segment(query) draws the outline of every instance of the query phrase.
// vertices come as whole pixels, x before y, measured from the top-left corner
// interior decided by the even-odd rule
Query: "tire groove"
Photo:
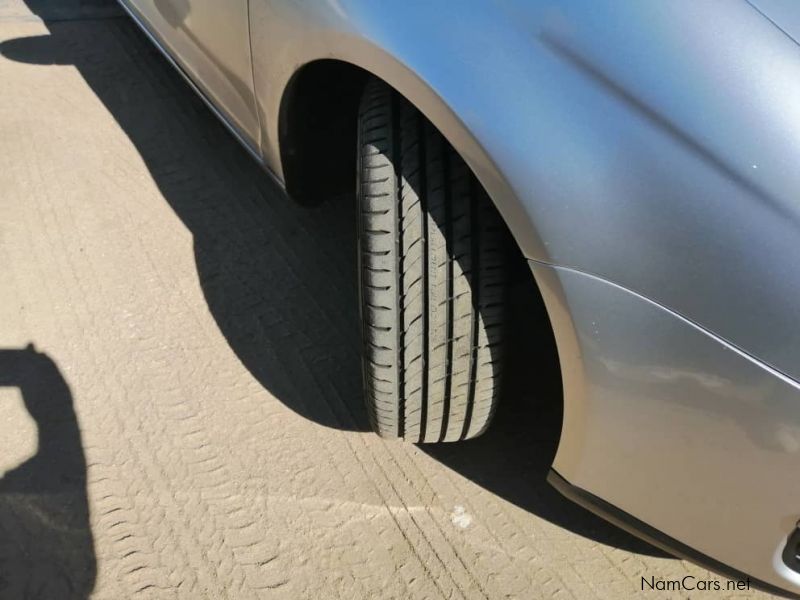
[[[421,325],[422,331],[421,398],[421,405],[419,441],[425,442],[427,426],[428,391],[429,349],[429,308],[430,302],[429,269],[428,211],[427,202],[428,193],[427,186],[427,166],[425,126],[425,121],[418,116],[418,127],[419,177],[418,181],[420,217],[422,226],[421,241],[422,261],[422,296]]]
[[[453,322],[453,272],[452,231],[451,207],[452,201],[451,187],[449,183],[450,175],[450,163],[447,148],[443,145],[441,150],[442,156],[444,195],[446,261],[445,278],[447,304],[445,314],[446,347],[445,354],[445,377],[443,401],[443,412],[439,442],[444,441],[449,425],[451,388],[452,384]]]
[[[395,229],[396,233],[395,246],[395,254],[396,276],[395,280],[397,304],[397,324],[396,337],[398,412],[398,437],[403,437],[405,432],[405,397],[404,344],[403,335],[404,325],[403,250],[403,236],[402,229],[403,211],[402,202],[398,202],[395,214]],[[391,118],[392,124],[391,161],[394,167],[395,187],[395,198],[402,198],[402,192],[403,182],[401,168],[401,136],[399,96],[395,92],[390,92]]]
[[[462,441],[467,436],[471,423],[475,400],[477,368],[477,354],[479,342],[480,296],[480,230],[477,217],[478,205],[478,198],[476,194],[474,176],[469,176],[471,243],[471,256],[470,260],[472,293],[471,344],[471,349],[469,357],[467,402],[465,418],[460,438]]]

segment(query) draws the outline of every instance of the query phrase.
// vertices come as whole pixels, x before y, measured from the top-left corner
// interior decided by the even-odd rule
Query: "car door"
[[[258,148],[259,128],[253,89],[248,20],[248,0],[122,0],[138,16],[201,90],[254,150]]]

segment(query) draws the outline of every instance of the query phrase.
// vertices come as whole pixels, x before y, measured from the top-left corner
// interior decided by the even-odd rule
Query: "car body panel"
[[[738,570],[783,588],[800,584],[800,575],[785,567],[779,557],[800,516],[800,479],[797,474],[800,451],[800,386],[676,314],[636,294],[601,279],[575,270],[532,263],[551,315],[560,315],[559,353],[571,402],[565,408],[563,434],[552,468],[573,485],[587,491],[696,550]]]
[[[795,0],[747,0],[749,4],[757,10],[796,43],[800,38],[800,11]]]
[[[800,49],[789,31],[800,18],[800,6],[779,0],[638,2],[607,0],[464,0],[456,13],[445,2],[375,2],[371,0],[249,0],[252,85],[257,139],[264,164],[281,179],[281,118],[291,80],[308,64],[333,58],[376,74],[402,93],[433,122],[473,169],[502,214],[542,288],[558,342],[565,387],[565,419],[555,469],[566,480],[691,547],[759,579],[799,592],[798,578],[775,557],[800,515],[798,479],[799,360],[800,228]],[[230,117],[223,87],[201,86]]]
[[[257,115],[253,88],[249,38],[248,0],[227,0],[223,3],[216,0],[121,0],[122,5],[134,11],[156,36],[191,79],[225,116],[243,138],[257,148],[259,144],[260,128]]]
[[[492,195],[527,257],[592,273],[638,292],[683,315],[790,376],[800,378],[800,365],[794,349],[800,346],[800,318],[786,299],[800,297],[800,268],[774,258],[798,256],[800,206],[795,197],[800,178],[800,57],[797,45],[748,4],[702,2],[649,3],[587,2],[491,3],[473,0],[464,4],[456,24],[445,7],[433,3],[391,6],[358,0],[294,3],[252,0],[255,83],[264,126],[262,147],[268,164],[280,174],[278,123],[281,94],[292,75],[304,64],[320,58],[338,58],[377,73],[418,105],[462,154]],[[459,42],[470,32],[477,32],[466,45]],[[751,243],[752,231],[760,231],[758,243]]]

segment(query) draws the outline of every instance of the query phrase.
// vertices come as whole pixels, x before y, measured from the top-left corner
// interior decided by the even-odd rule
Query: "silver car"
[[[509,255],[522,254],[544,300],[558,349],[564,387],[563,426],[549,481],[567,496],[664,549],[779,594],[800,593],[800,47],[800,4],[793,0],[495,0],[429,1],[318,0],[122,0],[122,4],[263,167],[299,202],[356,189],[359,203],[359,250],[365,399],[376,432],[414,442],[456,441],[478,436],[488,427],[499,397],[508,314]],[[529,365],[535,386],[537,364]]]

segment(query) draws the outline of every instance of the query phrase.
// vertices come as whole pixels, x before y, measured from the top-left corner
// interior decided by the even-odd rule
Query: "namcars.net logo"
[[[657,578],[654,576],[641,578],[641,590],[646,591],[743,591],[750,590],[750,582],[749,578],[745,580],[700,579],[692,575],[688,575],[680,579],[669,579]]]

